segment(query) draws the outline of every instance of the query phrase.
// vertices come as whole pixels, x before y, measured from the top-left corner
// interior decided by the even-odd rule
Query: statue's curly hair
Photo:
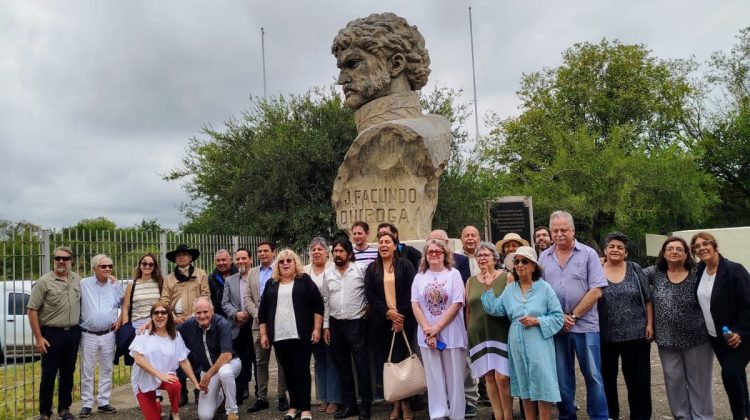
[[[393,54],[400,53],[406,58],[405,73],[412,90],[418,90],[426,85],[430,71],[429,67],[430,61],[429,54],[423,37],[416,26],[410,26],[406,20],[392,13],[381,13],[350,21],[334,38],[331,50],[334,56],[352,47],[357,47],[384,59],[390,58]]]

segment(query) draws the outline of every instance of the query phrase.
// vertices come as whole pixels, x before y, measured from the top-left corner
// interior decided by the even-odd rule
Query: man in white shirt
[[[107,414],[116,413],[116,409],[109,404],[112,385],[113,359],[115,348],[115,331],[120,327],[120,319],[118,311],[123,297],[123,289],[119,284],[110,280],[113,268],[112,260],[102,253],[92,258],[91,267],[95,275],[81,280],[81,316],[80,320],[81,338],[80,344],[81,362],[81,390],[82,408],[79,414],[79,418],[85,418],[91,416],[94,399],[94,376],[97,360],[99,361],[99,373],[98,412]]]
[[[321,291],[325,302],[324,329],[324,341],[331,347],[335,363],[341,375],[343,406],[335,413],[334,418],[341,419],[358,415],[360,420],[370,418],[372,398],[367,340],[367,306],[364,281],[365,266],[355,263],[352,243],[346,238],[342,237],[333,242],[332,249],[335,266],[326,270]],[[353,358],[357,376],[357,388],[355,388],[351,359]],[[355,389],[359,390],[360,403],[358,408]]]
[[[369,225],[363,221],[355,221],[351,227],[354,257],[357,263],[366,267],[372,262],[376,260],[378,255],[377,247],[368,245],[369,229]]]

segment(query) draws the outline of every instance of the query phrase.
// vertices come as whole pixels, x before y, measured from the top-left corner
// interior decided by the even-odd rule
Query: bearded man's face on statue
[[[357,109],[374,99],[390,94],[387,88],[391,82],[387,60],[356,47],[352,47],[341,52],[337,57],[337,67],[341,70],[337,82],[341,86],[342,84],[347,106],[353,109]]]

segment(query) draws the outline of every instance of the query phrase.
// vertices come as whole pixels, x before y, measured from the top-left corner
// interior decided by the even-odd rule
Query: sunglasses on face
[[[280,259],[279,262],[281,264],[291,264],[294,260],[290,258],[286,258],[288,259]]]
[[[443,255],[445,253],[441,250],[428,250],[427,253],[428,255],[435,256]]]
[[[165,310],[157,310],[153,311],[153,316],[165,316],[169,313]]]
[[[155,264],[154,263],[146,262],[141,262],[140,265],[142,267],[150,268],[155,266]]]
[[[111,269],[115,266],[112,264],[101,264],[97,266],[102,269]]]
[[[54,259],[56,261],[64,261],[66,262],[72,260],[72,257],[68,256],[55,256]]]
[[[526,259],[527,258],[524,258],[520,259],[514,260],[514,265],[518,266],[521,265],[526,265],[530,264],[530,260]]]

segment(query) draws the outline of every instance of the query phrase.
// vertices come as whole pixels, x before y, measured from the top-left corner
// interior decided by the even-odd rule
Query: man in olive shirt
[[[51,419],[52,414],[53,395],[56,376],[60,375],[58,394],[58,413],[60,420],[76,419],[69,411],[72,400],[73,378],[78,352],[81,333],[78,327],[81,307],[80,276],[71,270],[73,253],[69,247],[61,246],[54,250],[54,271],[44,275],[34,284],[27,308],[30,325],[35,339],[35,346],[41,355],[41,378],[39,395],[41,420]]]

